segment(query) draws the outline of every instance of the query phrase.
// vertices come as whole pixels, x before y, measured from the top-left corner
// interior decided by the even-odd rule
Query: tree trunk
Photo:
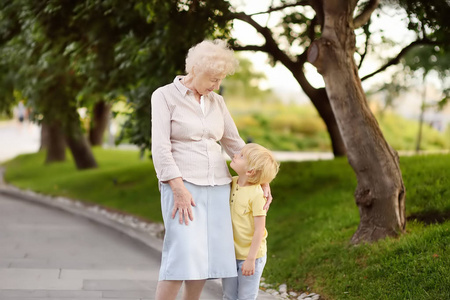
[[[319,114],[325,123],[331,142],[334,156],[337,157],[347,156],[347,151],[334,114],[327,94],[325,89],[321,88],[316,91],[310,98],[313,104],[316,108]]]
[[[111,105],[102,100],[96,103],[93,110],[91,124],[89,132],[89,141],[92,146],[102,146],[103,142],[104,133],[107,127],[111,110]]]
[[[326,126],[331,142],[333,153],[335,157],[339,157],[346,156],[346,148],[333,112],[327,93],[326,89],[322,88],[318,89],[312,87],[306,78],[304,73],[303,68],[299,68],[297,64],[290,64],[286,63],[285,65],[291,72],[303,90],[310,99]],[[305,60],[300,60],[303,65]]]
[[[331,107],[330,101],[327,94],[326,89],[322,88],[318,89],[312,87],[307,80],[304,73],[303,69],[297,68],[299,67],[294,64],[287,66],[294,76],[306,94],[310,99],[326,126],[331,142],[333,153],[335,157],[339,157],[346,156],[346,149],[345,144],[343,140],[333,111]]]
[[[41,131],[40,142],[40,146],[39,151],[44,150],[48,148],[49,140],[49,127],[46,122],[42,122],[41,125]]]
[[[404,231],[406,222],[405,215],[405,190],[399,165],[399,159],[397,154],[385,140],[376,120],[369,108],[361,83],[353,56],[355,52],[355,37],[353,25],[353,13],[357,1],[339,0],[323,1],[325,20],[321,38],[313,43],[308,52],[308,60],[315,65],[324,78],[327,93],[344,142],[346,147],[348,160],[356,174],[358,183],[355,193],[355,198],[360,214],[360,225],[351,240],[352,243],[371,242],[390,236],[396,236]]]
[[[66,140],[75,162],[77,169],[85,169],[94,168],[98,167],[98,166],[94,157],[87,139],[84,135],[80,135],[76,136],[66,137]]]
[[[77,169],[84,169],[95,168],[98,166],[87,138],[83,133],[79,119],[78,113],[75,112],[75,114],[72,119],[72,121],[68,121],[68,130],[66,136],[66,141],[68,146],[71,151],[74,160],[76,165]]]
[[[427,91],[425,79],[426,75],[426,72],[423,76],[423,84],[422,101],[420,114],[419,119],[419,127],[417,139],[416,144],[416,153],[419,153],[421,148],[422,134],[423,129],[424,117],[426,106],[426,99]]]
[[[60,162],[66,160],[66,147],[65,138],[61,126],[57,123],[48,124],[45,122],[43,122],[41,132],[42,133],[41,138],[41,150],[45,149],[47,150],[47,154],[45,163]]]

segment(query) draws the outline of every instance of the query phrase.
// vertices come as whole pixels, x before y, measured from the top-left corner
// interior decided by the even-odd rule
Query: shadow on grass
[[[407,221],[411,221],[415,220],[421,222],[428,225],[431,224],[440,224],[450,220],[450,210],[444,212],[435,210],[430,210],[432,211],[427,211],[415,213],[407,217]]]

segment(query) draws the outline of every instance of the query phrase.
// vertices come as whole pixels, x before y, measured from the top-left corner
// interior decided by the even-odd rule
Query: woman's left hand
[[[266,184],[261,184],[262,190],[263,188],[264,196],[266,199],[267,200],[266,203],[263,208],[264,210],[268,210],[273,199],[272,194],[271,196],[271,191],[270,186],[267,182]]]

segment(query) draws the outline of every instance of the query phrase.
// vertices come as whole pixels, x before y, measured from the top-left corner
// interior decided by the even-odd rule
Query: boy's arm
[[[266,198],[266,202],[263,208],[264,210],[268,211],[270,205],[273,199],[271,192],[271,189],[269,184],[267,183],[263,184],[261,184],[261,188],[263,189],[264,197]]]
[[[255,228],[248,256],[244,262],[242,268],[242,272],[244,276],[250,276],[254,274],[255,270],[255,264],[256,256],[262,242],[265,232],[265,226],[266,216],[262,215],[263,216],[254,216],[254,226]]]

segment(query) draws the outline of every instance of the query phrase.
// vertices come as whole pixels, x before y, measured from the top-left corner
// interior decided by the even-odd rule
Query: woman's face
[[[193,83],[195,90],[201,95],[206,95],[215,90],[218,90],[222,81],[226,76],[225,74],[212,74],[208,72],[201,72],[196,74],[194,78]]]

